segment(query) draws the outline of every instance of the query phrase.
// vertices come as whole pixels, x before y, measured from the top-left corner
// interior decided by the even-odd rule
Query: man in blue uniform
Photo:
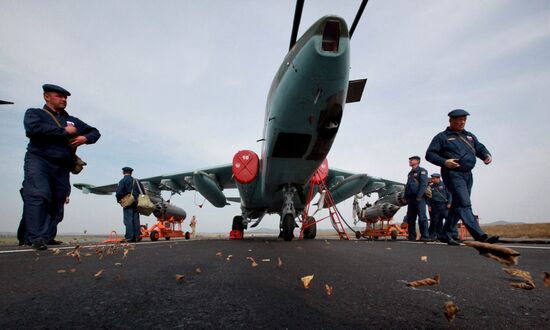
[[[470,196],[473,183],[472,171],[476,163],[476,157],[482,159],[487,166],[492,160],[492,156],[485,146],[471,133],[464,129],[469,112],[461,109],[456,109],[448,113],[450,126],[445,130],[434,137],[426,152],[426,159],[432,163],[441,167],[441,174],[444,182],[452,197],[452,202],[449,214],[451,221],[445,222],[442,235],[442,240],[450,245],[460,245],[452,237],[453,229],[461,218],[469,232],[475,240],[490,243],[498,242],[498,236],[489,237],[480,227],[475,218],[472,209]]]
[[[430,213],[430,222],[429,231],[430,239],[437,239],[441,241],[443,224],[443,219],[447,222],[449,221],[448,210],[451,206],[452,200],[452,196],[441,180],[441,176],[438,172],[431,175],[431,185],[432,197],[427,199],[428,209]]]
[[[423,168],[419,166],[420,162],[420,156],[413,156],[409,158],[409,165],[412,168],[408,175],[408,178],[405,189],[405,196],[408,204],[406,217],[408,225],[408,239],[412,241],[416,241],[416,219],[418,215],[419,226],[421,237],[421,241],[429,241],[428,230],[428,222],[426,212],[426,201],[424,196],[428,183],[427,171]]]
[[[71,95],[68,91],[59,86],[48,84],[43,85],[44,97],[46,103],[43,108],[31,108],[26,111],[24,118],[24,126],[29,142],[25,156],[24,167],[23,197],[24,201],[25,243],[39,250],[47,250],[47,244],[53,245],[62,243],[55,240],[57,225],[63,218],[64,206],[66,200],[70,193],[69,173],[74,163],[74,156],[76,148],[84,144],[93,144],[101,137],[98,130],[75,117],[69,115],[65,110],[67,103],[67,97]]]
[[[130,167],[123,167],[122,169],[124,177],[119,181],[116,193],[117,202],[120,202],[122,198],[131,193],[134,198],[134,203],[131,205],[123,208],[123,219],[125,227],[125,241],[135,242],[139,240],[140,236],[140,224],[139,213],[137,209],[137,202],[140,191],[144,191],[142,184],[136,179],[132,178],[133,169]]]

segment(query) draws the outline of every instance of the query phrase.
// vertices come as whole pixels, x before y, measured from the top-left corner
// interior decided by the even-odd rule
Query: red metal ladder
[[[320,179],[321,175],[316,171],[310,181],[306,204],[302,218],[302,224],[299,239],[303,239],[303,233],[306,228],[322,221],[328,218],[330,218],[334,228],[338,234],[340,239],[349,240],[349,237],[346,232],[342,223],[343,222],[343,218],[336,206],[329,189],[326,186],[324,181]],[[308,217],[309,210],[316,187],[319,187],[318,191],[322,194],[325,190],[324,204],[327,208],[329,212],[329,215],[311,223],[305,224]]]

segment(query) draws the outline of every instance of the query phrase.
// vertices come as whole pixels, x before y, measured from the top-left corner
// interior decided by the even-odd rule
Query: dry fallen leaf
[[[114,264],[115,266],[119,267],[123,266],[121,265],[123,264],[118,262]]]
[[[93,276],[97,279],[101,278],[102,275],[104,271],[104,269],[101,269]]]
[[[195,271],[196,274],[201,274],[202,272],[201,268],[196,268]]]
[[[68,272],[72,273],[76,272],[76,269],[74,268],[72,268],[68,270],[70,271]]]
[[[58,275],[59,274],[62,273],[66,273],[66,270],[64,269],[61,269],[57,270]]]
[[[504,271],[509,274],[520,278],[526,281],[533,281],[533,279],[530,273],[531,272],[524,271],[519,269],[511,268],[503,268]]]
[[[228,255],[226,259],[228,261],[230,261],[232,259],[233,255]]]
[[[327,294],[329,296],[331,296],[333,292],[333,287],[328,285],[329,284],[325,284],[326,295]]]
[[[435,285],[440,283],[440,276],[438,275],[436,275],[432,278],[428,278],[420,280],[412,281],[407,284],[407,286],[413,287],[428,286]]]
[[[216,256],[221,257],[222,256],[222,252],[218,252],[217,251]]]
[[[451,322],[453,321],[455,317],[459,310],[458,306],[453,302],[451,301],[447,301],[444,305],[444,314],[448,321]]]
[[[281,268],[283,263],[282,264],[282,260],[279,256],[278,258],[277,267],[280,268]]]
[[[495,260],[500,263],[508,266],[517,265],[520,253],[512,249],[508,248],[498,245],[474,241],[472,242],[465,242],[464,244],[468,246],[473,247],[478,250],[480,254],[491,259]]]
[[[50,251],[52,251],[53,255],[57,255],[60,254],[61,250],[58,248],[54,248]]]
[[[550,287],[550,272],[544,272],[544,282],[545,286]]]
[[[426,256],[421,256],[420,260],[423,262],[427,262],[428,261],[428,257]]]
[[[129,250],[128,248],[124,248],[123,257],[124,260],[127,256],[129,251]]]
[[[251,257],[247,257],[246,259],[250,261],[251,261],[251,266],[253,267],[257,267],[258,265],[255,260],[255,259]]]
[[[68,256],[70,256],[76,259],[78,261],[76,262],[81,262],[80,251],[79,253],[80,246],[78,245],[76,245],[74,249],[66,254]]]
[[[185,277],[186,276],[181,274],[177,274],[176,273],[175,278],[177,281],[182,281]]]
[[[269,262],[272,260],[268,259],[263,259],[260,261],[265,262]]]
[[[518,288],[520,289],[531,290],[535,288],[534,282],[530,281],[525,281],[527,282],[512,282],[510,283],[512,287]]]
[[[90,253],[84,253],[83,256],[88,257],[93,255]]]
[[[309,288],[314,277],[314,274],[310,275],[308,275],[301,278],[301,280],[305,289],[309,289]]]

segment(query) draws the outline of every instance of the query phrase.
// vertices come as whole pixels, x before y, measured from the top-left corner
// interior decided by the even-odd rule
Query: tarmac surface
[[[226,328],[321,329],[350,328],[471,328],[548,329],[550,324],[550,288],[543,284],[543,272],[550,272],[550,246],[528,245],[509,245],[521,253],[517,268],[532,272],[536,287],[532,290],[515,289],[509,285],[514,278],[502,271],[503,266],[493,260],[480,256],[476,250],[467,246],[455,247],[434,243],[411,243],[403,241],[325,240],[283,242],[272,237],[256,238],[240,241],[218,240],[175,240],[132,244],[124,258],[124,247],[106,248],[99,255],[93,246],[80,248],[81,262],[66,253],[73,249],[65,245],[56,256],[52,250],[37,252],[15,247],[1,247],[0,253],[0,329],[43,328],[89,329],[94,328]],[[412,288],[405,285],[409,281],[432,277],[439,273],[441,280],[439,285]],[[443,313],[446,301],[452,301],[460,308],[455,320],[449,324]],[[315,274],[309,289],[304,288],[300,278]],[[327,294],[325,283],[333,287],[332,295]],[[258,265],[254,268],[248,257],[252,257]],[[176,275],[184,275],[183,279],[176,279]]]

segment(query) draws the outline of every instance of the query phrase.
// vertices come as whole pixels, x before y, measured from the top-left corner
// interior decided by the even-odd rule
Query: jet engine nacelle
[[[382,197],[375,202],[375,205],[386,203],[392,204],[400,207],[403,206],[407,205],[407,201],[404,195],[404,191],[400,191],[395,193],[389,194]]]
[[[193,180],[195,189],[214,206],[219,208],[223,207],[228,204],[225,196],[222,190],[219,186],[215,179],[206,173],[201,171],[193,172]]]
[[[346,178],[331,188],[330,189],[331,194],[335,204],[339,203],[347,199],[360,192],[367,182],[368,180],[368,174],[356,174]]]
[[[382,219],[391,219],[400,208],[401,207],[388,203],[380,203],[364,209],[361,211],[361,215],[359,218],[362,222],[375,223]]]
[[[186,212],[181,208],[163,201],[156,204],[153,213],[155,217],[167,219],[173,216],[174,220],[181,221],[185,220],[186,216]]]

